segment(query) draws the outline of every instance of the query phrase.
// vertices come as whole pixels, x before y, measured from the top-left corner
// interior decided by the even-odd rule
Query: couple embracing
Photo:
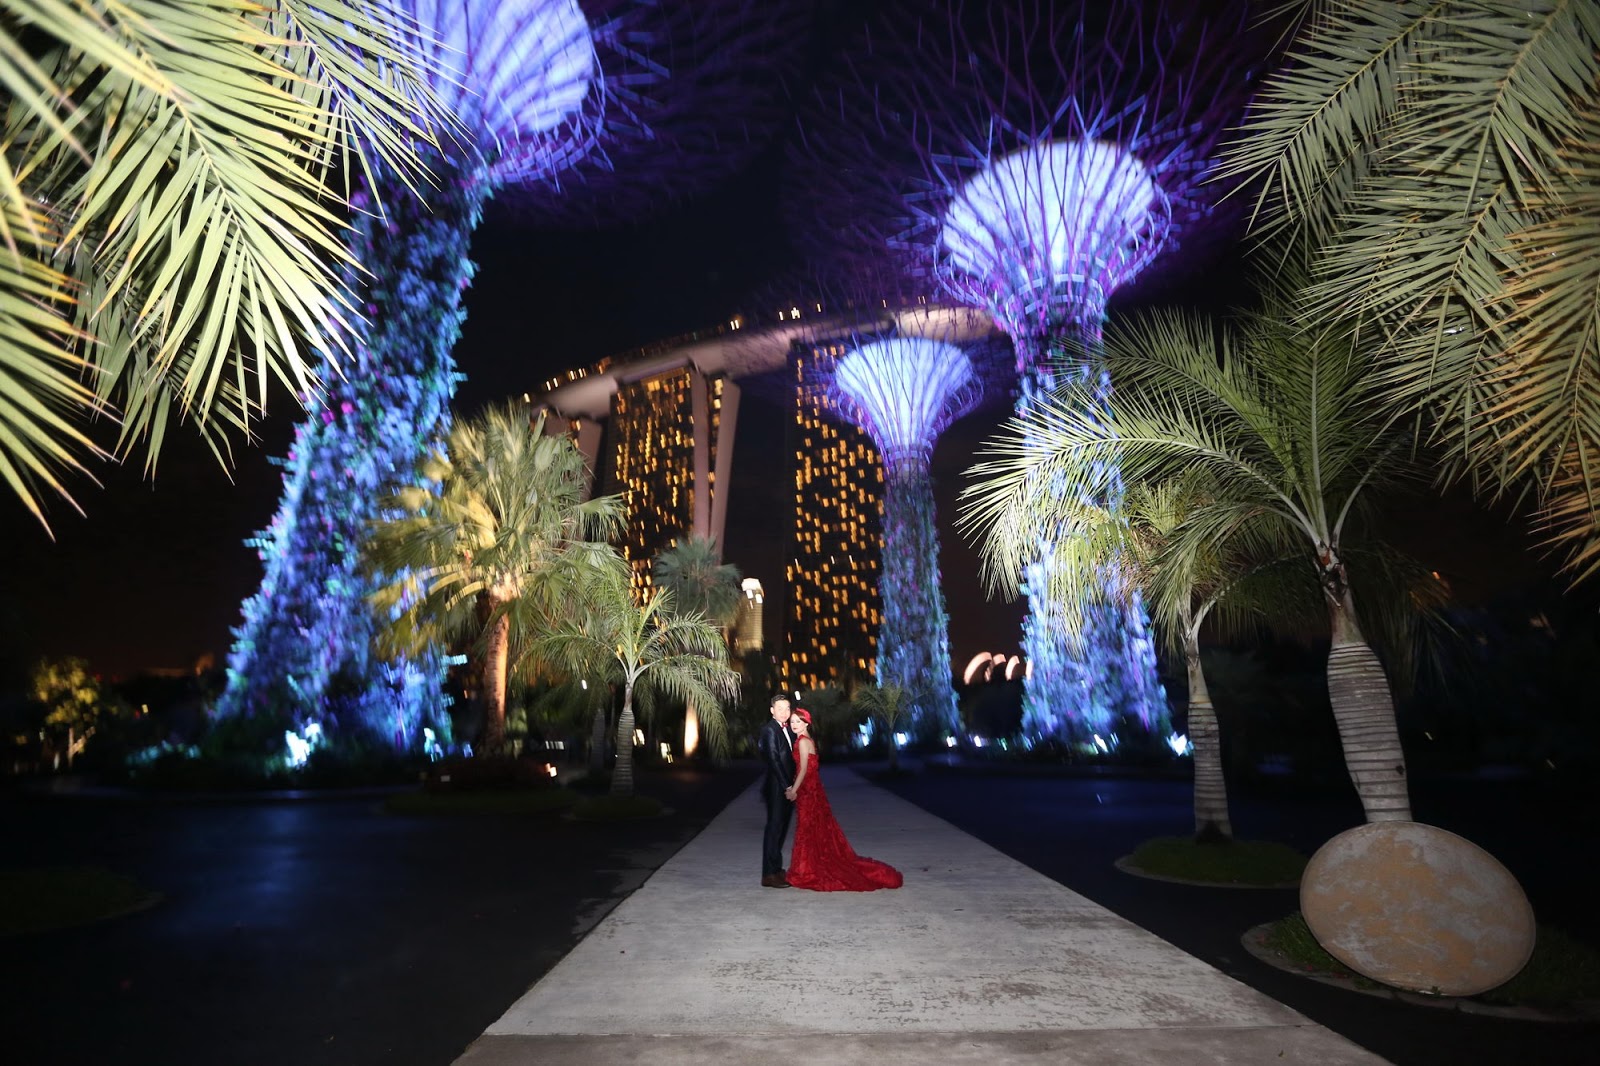
[[[793,708],[785,696],[772,699],[769,722],[764,723],[757,742],[765,767],[763,796],[767,806],[761,884],[765,887],[798,887],[821,891],[870,891],[882,888],[901,888],[903,875],[885,863],[856,855],[836,822],[819,776],[818,747],[810,734],[811,716],[804,708]],[[783,846],[792,814],[797,822],[789,869],[783,869]]]

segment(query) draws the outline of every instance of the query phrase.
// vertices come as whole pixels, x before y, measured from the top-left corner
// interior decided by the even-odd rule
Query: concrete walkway
[[[842,767],[823,771],[834,810],[858,852],[893,863],[906,875],[904,889],[863,894],[762,889],[758,883],[763,806],[752,787],[603,921],[457,1060],[460,1066],[541,1064],[818,1062],[888,1066],[915,1063],[1224,1064],[1241,1063],[1363,1066],[1384,1061]]]

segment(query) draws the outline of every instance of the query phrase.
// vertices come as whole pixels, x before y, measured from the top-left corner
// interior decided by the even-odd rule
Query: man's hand
[[[789,786],[784,791],[784,796],[792,802],[796,796],[795,786]]]

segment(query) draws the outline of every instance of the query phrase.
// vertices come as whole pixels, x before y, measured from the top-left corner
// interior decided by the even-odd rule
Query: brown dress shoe
[[[780,874],[764,875],[761,880],[762,887],[781,888],[786,888],[790,886],[784,875]]]

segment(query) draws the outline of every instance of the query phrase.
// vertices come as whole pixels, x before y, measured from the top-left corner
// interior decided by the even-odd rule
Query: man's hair
[[[769,708],[775,706],[779,701],[790,702],[790,697],[784,694],[780,693],[773,696],[769,704]]]

